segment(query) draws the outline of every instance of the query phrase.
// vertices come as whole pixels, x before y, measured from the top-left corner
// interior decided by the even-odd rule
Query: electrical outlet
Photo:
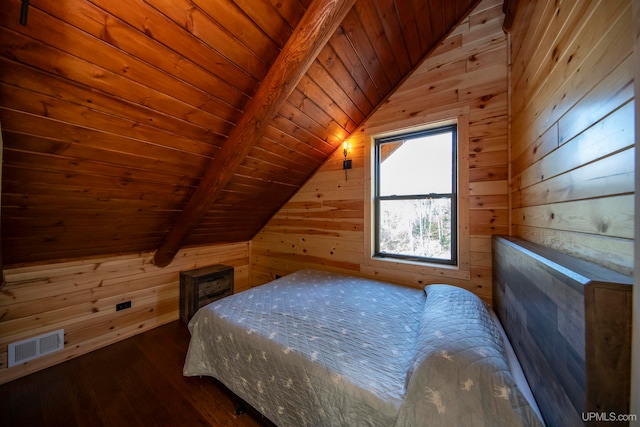
[[[116,304],[116,311],[118,311],[126,309],[131,307],[131,301],[127,301],[122,303]]]

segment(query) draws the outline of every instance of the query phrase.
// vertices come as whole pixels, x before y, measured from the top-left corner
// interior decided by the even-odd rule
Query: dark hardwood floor
[[[235,415],[236,398],[223,386],[209,377],[183,377],[182,369],[190,336],[185,323],[176,321],[72,360],[0,386],[0,426],[240,426],[263,426],[261,419],[249,412],[239,416]]]

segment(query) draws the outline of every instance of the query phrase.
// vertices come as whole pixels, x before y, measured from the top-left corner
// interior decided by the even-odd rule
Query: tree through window
[[[455,265],[457,261],[457,198],[456,165],[457,125],[446,125],[438,128],[375,139],[375,257],[387,257]]]

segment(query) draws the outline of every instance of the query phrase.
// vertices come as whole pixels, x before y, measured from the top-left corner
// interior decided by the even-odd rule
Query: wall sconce
[[[29,0],[22,0],[20,22],[21,25],[26,26],[27,24],[27,19],[29,4]]]
[[[347,171],[348,169],[352,169],[352,161],[351,159],[347,159],[348,149],[349,147],[347,142],[346,139],[343,143],[343,151],[344,157],[343,164],[343,168],[345,171],[345,180],[348,180]]]

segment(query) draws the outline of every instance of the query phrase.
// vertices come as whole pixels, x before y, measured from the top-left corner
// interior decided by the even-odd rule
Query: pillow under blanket
[[[474,294],[461,288],[448,285],[430,285],[425,287],[426,299],[419,330],[416,351],[407,374],[407,391],[399,412],[396,427],[426,426],[472,426],[476,427],[517,426],[542,426],[541,422],[518,388],[508,367],[501,336],[484,303]]]

